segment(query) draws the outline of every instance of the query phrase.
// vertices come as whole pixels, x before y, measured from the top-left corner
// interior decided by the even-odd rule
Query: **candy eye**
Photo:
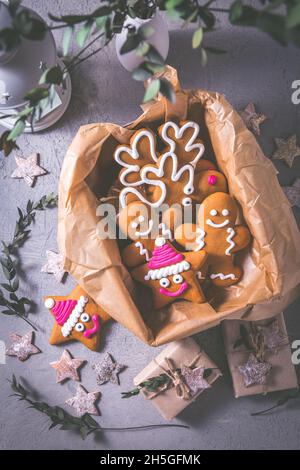
[[[86,313],[84,313],[80,316],[80,320],[83,322],[88,322],[90,320],[90,316]]]
[[[162,278],[159,282],[162,287],[166,288],[170,285],[170,281],[166,278]]]
[[[75,326],[75,330],[78,332],[80,332],[84,331],[85,328],[83,324],[81,323],[77,323]]]
[[[138,223],[135,221],[134,220],[131,224],[131,226],[134,230],[135,229],[138,227]]]
[[[182,200],[182,205],[186,207],[191,205],[192,203],[192,202],[191,198],[187,197]]]
[[[145,221],[145,220],[144,216],[140,215],[138,218],[138,221],[141,223]]]
[[[188,194],[192,194],[193,192],[193,188],[192,187],[188,187],[187,189],[186,187],[185,193]]]
[[[227,209],[223,209],[222,211],[222,215],[224,216],[228,216],[229,215],[229,211]]]
[[[217,210],[215,209],[213,209],[210,211],[210,215],[215,216],[217,215]]]
[[[183,278],[182,275],[178,274],[173,276],[173,281],[175,284],[179,284],[183,282]]]

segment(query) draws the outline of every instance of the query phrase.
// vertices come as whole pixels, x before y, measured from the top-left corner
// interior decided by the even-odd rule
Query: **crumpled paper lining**
[[[98,303],[116,320],[145,342],[155,346],[186,337],[216,325],[224,318],[256,320],[276,315],[299,295],[300,277],[300,235],[290,206],[278,182],[275,167],[263,154],[253,134],[246,128],[238,114],[221,94],[200,90],[181,90],[176,71],[169,66],[165,75],[175,86],[177,97],[175,106],[162,97],[143,106],[143,115],[125,127],[107,123],[92,124],[81,127],[66,154],[61,173],[59,187],[58,241],[61,252],[65,258],[65,268],[87,292]],[[116,240],[101,240],[97,235],[97,225],[99,221],[96,212],[100,197],[105,195],[118,174],[119,169],[111,156],[118,143],[127,143],[135,129],[147,126],[154,129],[167,119],[188,119],[206,122],[201,125],[206,147],[206,157],[215,155],[219,168],[227,176],[230,192],[240,204],[240,218],[244,217],[253,237],[253,242],[248,252],[236,255],[244,270],[244,276],[237,285],[212,291],[208,299],[211,303],[195,304],[188,302],[177,302],[159,312],[153,310],[144,320],[134,302],[134,284],[127,270],[122,264]]]

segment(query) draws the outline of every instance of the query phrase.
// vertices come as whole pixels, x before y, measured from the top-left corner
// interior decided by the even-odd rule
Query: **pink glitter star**
[[[45,169],[44,169],[38,165],[39,153],[34,153],[25,159],[17,156],[15,156],[15,160],[17,165],[17,167],[10,176],[13,178],[23,178],[27,184],[31,187],[33,186],[36,177],[43,175],[47,173]]]

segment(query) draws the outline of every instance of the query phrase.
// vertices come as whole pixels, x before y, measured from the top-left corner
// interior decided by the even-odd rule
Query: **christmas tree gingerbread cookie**
[[[100,342],[100,332],[102,323],[106,322],[110,317],[106,312],[93,301],[80,286],[76,286],[68,296],[47,296],[44,300],[45,307],[48,308],[55,320],[51,336],[49,340],[49,344],[56,345],[74,340],[82,342],[85,346],[94,351],[98,350]]]
[[[155,241],[155,247],[150,261],[134,269],[131,273],[134,279],[150,287],[153,293],[153,303],[155,309],[159,309],[176,300],[182,299],[197,303],[201,303],[205,302],[205,298],[197,279],[197,273],[205,261],[207,256],[205,251],[183,253],[179,252],[163,237],[157,237]]]
[[[212,282],[218,286],[228,286],[237,283],[241,278],[243,273],[242,269],[234,264],[234,254],[247,247],[250,242],[250,233],[247,227],[240,225],[235,225],[238,213],[238,208],[234,199],[226,193],[219,192],[211,195],[206,198],[201,205],[198,214],[198,225],[194,224],[188,224],[178,227],[175,231],[175,240],[186,249],[191,249],[195,252],[204,249],[208,255],[206,266],[208,275]]]

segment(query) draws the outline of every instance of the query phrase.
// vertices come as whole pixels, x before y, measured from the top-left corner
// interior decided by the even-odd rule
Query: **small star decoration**
[[[99,411],[95,405],[95,403],[99,398],[101,394],[99,391],[95,392],[87,392],[85,388],[82,385],[78,384],[76,395],[70,399],[66,400],[66,404],[67,404],[75,409],[77,416],[81,417],[86,413],[95,415],[99,415]]]
[[[13,332],[10,336],[12,343],[6,350],[6,354],[9,356],[16,356],[20,361],[24,361],[29,358],[29,356],[42,352],[36,346],[32,344],[34,337],[34,332],[30,331],[23,336],[21,336]]]
[[[240,112],[240,114],[244,122],[247,127],[248,128],[253,131],[254,134],[259,135],[260,135],[260,125],[267,119],[265,115],[261,114],[258,114],[255,109],[255,107],[253,103],[249,103],[244,110]]]
[[[64,257],[60,254],[50,250],[47,250],[46,253],[47,259],[47,263],[41,268],[41,272],[52,274],[53,274],[57,282],[61,282],[63,279],[65,272],[66,272],[63,267]]]
[[[13,178],[23,178],[27,184],[31,187],[33,186],[36,177],[43,175],[47,173],[45,169],[44,169],[38,165],[39,153],[35,153],[26,158],[22,158],[15,155],[15,159],[17,167],[10,176]]]
[[[198,367],[193,369],[189,367],[184,365],[181,369],[181,375],[183,376],[184,380],[190,391],[191,398],[192,397],[193,397],[201,390],[203,390],[211,387],[211,386],[203,377],[204,371],[205,373],[205,368],[203,367]]]
[[[52,362],[49,365],[56,370],[56,382],[59,383],[67,379],[70,379],[78,381],[80,380],[79,375],[77,369],[86,361],[81,359],[73,359],[68,350],[64,350],[64,351],[61,357],[58,361]]]
[[[280,345],[281,345],[284,339],[284,336],[280,330],[279,324],[277,320],[274,320],[270,325],[266,326],[258,326],[260,332],[262,333],[264,340],[265,345],[270,349],[275,349]]]
[[[264,361],[258,361],[255,355],[251,353],[246,363],[238,367],[238,371],[243,375],[244,383],[246,387],[256,384],[262,385],[266,383],[266,378],[272,367],[271,364]]]
[[[127,366],[119,364],[113,360],[112,356],[108,353],[106,353],[102,362],[92,365],[92,369],[96,371],[97,377],[97,385],[101,385],[109,381],[114,384],[119,384],[119,379],[118,374]]]
[[[292,207],[295,206],[300,207],[300,178],[298,178],[294,183],[292,186],[289,186],[283,187],[283,191],[284,191]]]
[[[277,148],[272,157],[275,160],[284,160],[289,167],[292,167],[294,159],[300,155],[300,147],[297,146],[297,138],[295,134],[285,140],[280,138],[274,138]]]

